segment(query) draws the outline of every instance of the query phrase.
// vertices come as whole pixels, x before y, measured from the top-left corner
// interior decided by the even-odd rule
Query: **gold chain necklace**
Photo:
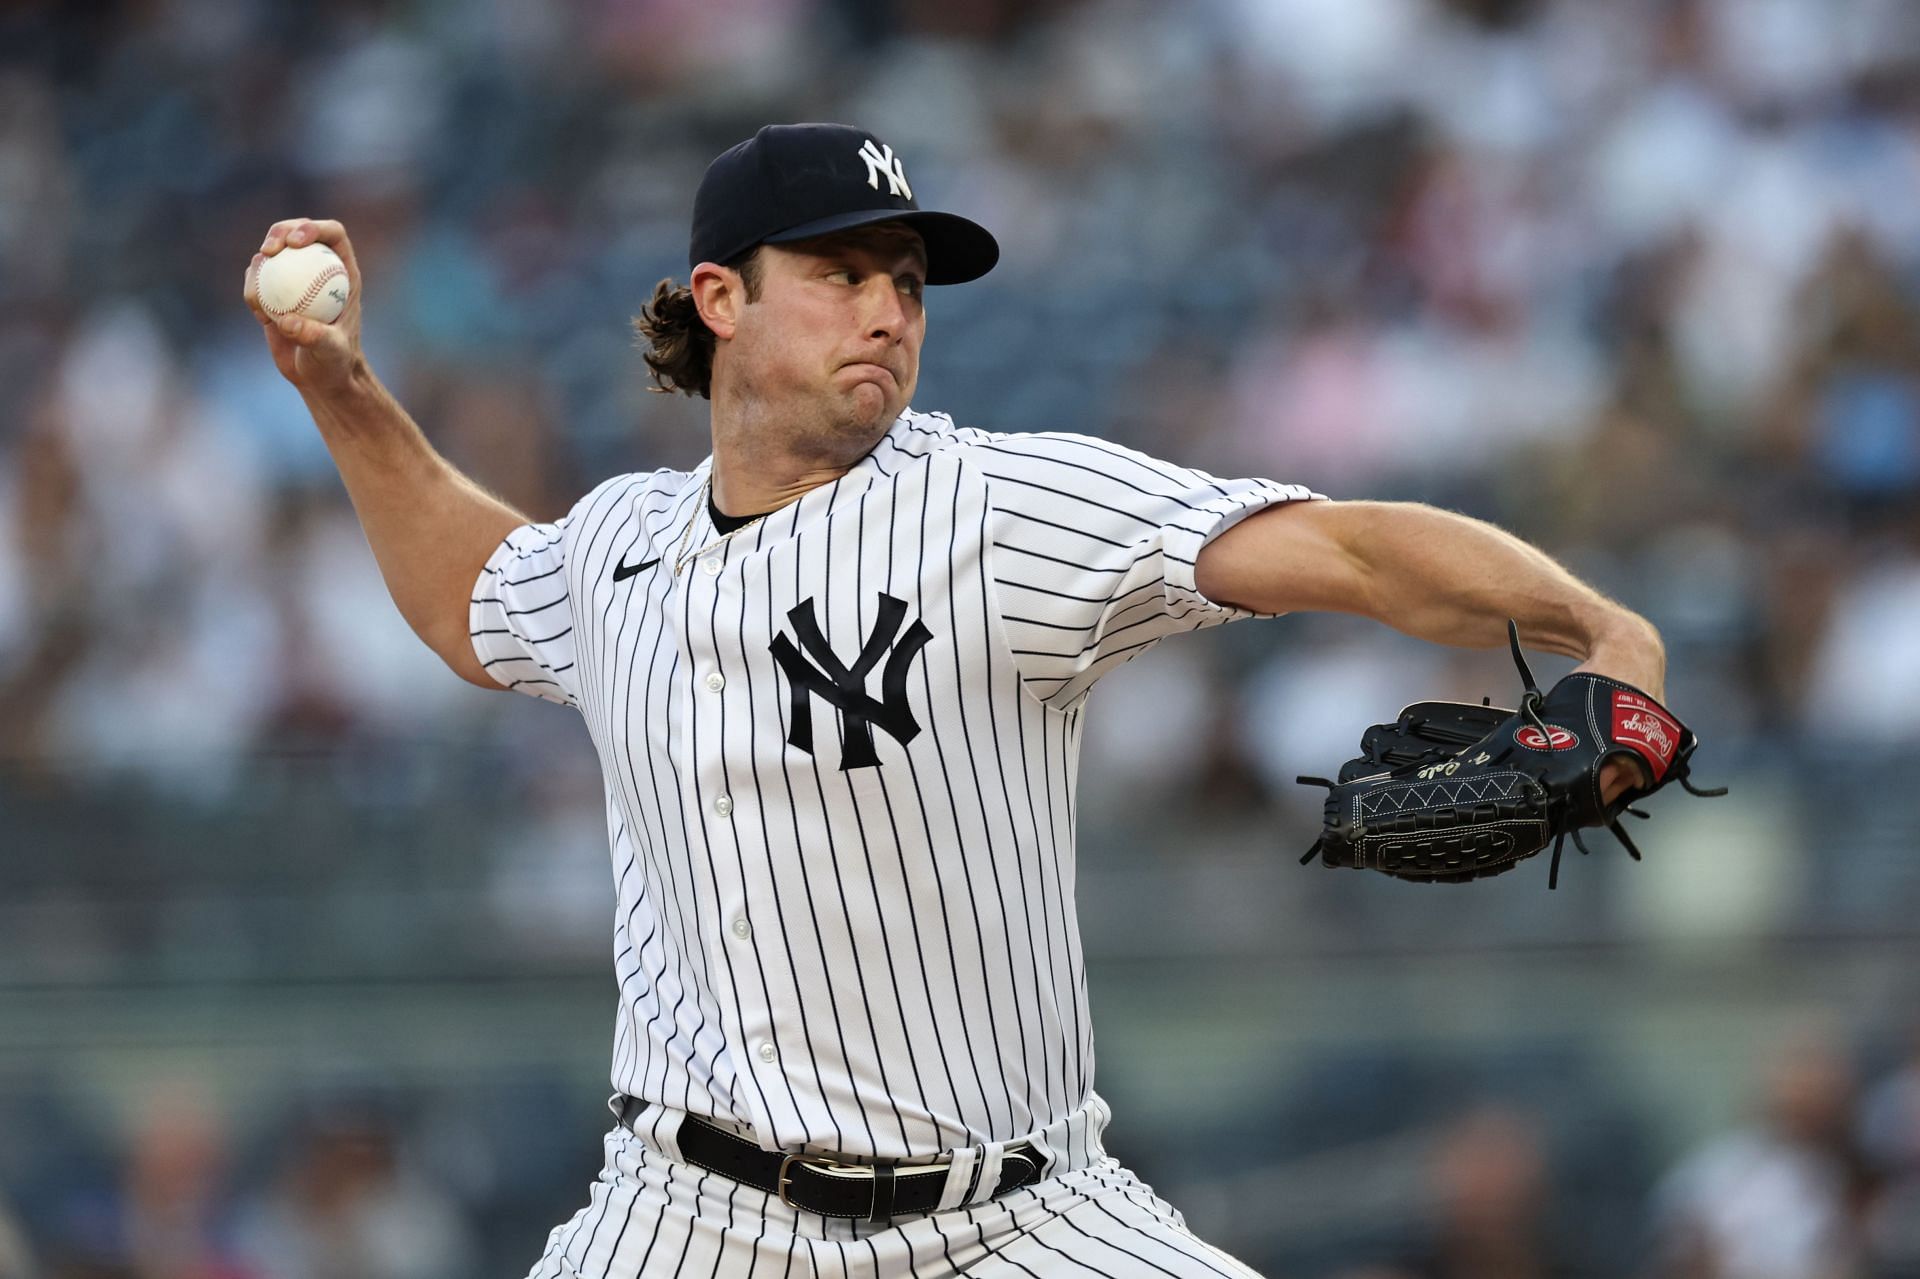
[[[714,540],[695,548],[690,554],[687,550],[693,529],[701,515],[701,509],[710,510],[712,501],[712,484],[711,473],[703,486],[703,507],[696,510],[684,532],[675,556],[674,577],[680,576],[687,563],[715,548],[723,545],[737,535],[749,530],[766,518],[768,513],[764,513]]]

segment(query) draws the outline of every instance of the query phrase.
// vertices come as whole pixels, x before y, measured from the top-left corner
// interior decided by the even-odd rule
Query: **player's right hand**
[[[279,371],[304,394],[325,394],[345,387],[361,361],[361,278],[353,250],[341,222],[294,217],[274,223],[247,268],[242,297],[263,326],[270,351]],[[350,295],[347,307],[331,324],[299,316],[272,317],[261,308],[255,289],[255,265],[283,249],[317,242],[327,244],[339,255],[349,275]]]

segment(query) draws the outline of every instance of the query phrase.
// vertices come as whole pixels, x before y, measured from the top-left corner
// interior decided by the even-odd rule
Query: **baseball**
[[[279,253],[262,259],[256,268],[255,290],[262,309],[277,318],[294,313],[326,324],[335,320],[346,307],[351,293],[346,266],[333,249],[322,243],[283,248]]]

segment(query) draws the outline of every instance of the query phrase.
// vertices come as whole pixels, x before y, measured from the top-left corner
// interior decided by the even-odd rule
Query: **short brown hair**
[[[655,384],[650,390],[710,398],[712,366],[716,337],[701,318],[689,287],[677,285],[671,277],[660,280],[649,303],[644,304],[632,322]],[[748,302],[758,300],[761,283],[760,250],[757,246],[737,262],[728,264],[741,274]]]

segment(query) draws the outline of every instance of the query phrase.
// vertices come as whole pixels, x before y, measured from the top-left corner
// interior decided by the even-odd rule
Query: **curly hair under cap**
[[[701,318],[689,287],[679,285],[670,277],[659,281],[653,295],[632,322],[655,385],[649,390],[711,398],[711,376],[716,337]],[[737,262],[729,264],[741,274],[748,302],[757,301],[762,280],[758,246]]]

